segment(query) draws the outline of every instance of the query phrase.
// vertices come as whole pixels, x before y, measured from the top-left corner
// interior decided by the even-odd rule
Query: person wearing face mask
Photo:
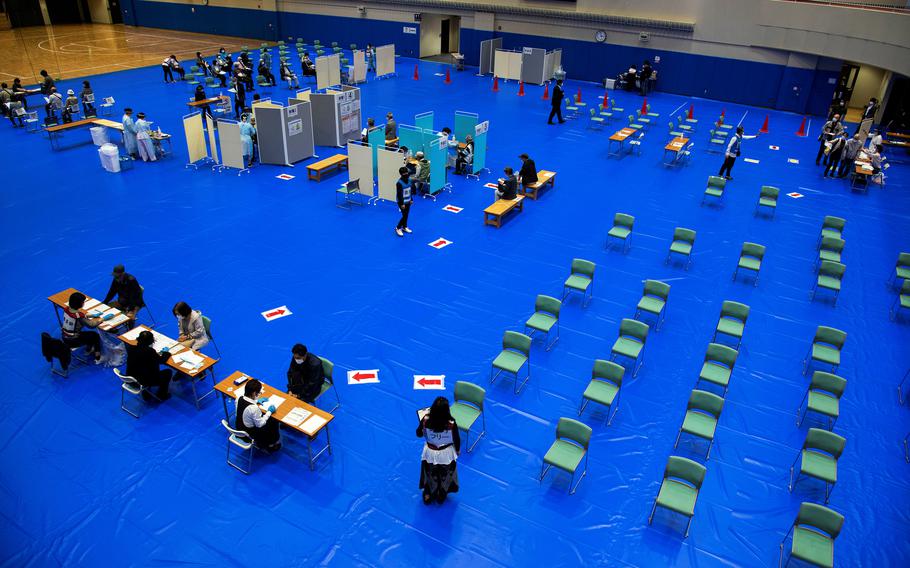
[[[406,166],[399,169],[400,178],[396,184],[396,201],[401,213],[401,217],[395,229],[397,236],[403,237],[405,233],[412,233],[412,231],[408,226],[408,220],[409,212],[412,201],[412,189],[413,185],[410,180],[410,171]]]
[[[250,436],[257,448],[270,452],[278,451],[281,447],[280,424],[272,415],[276,410],[275,405],[263,406],[268,403],[268,398],[262,396],[264,388],[261,382],[255,379],[249,379],[244,386],[244,395],[237,399],[235,428],[244,431]]]
[[[835,138],[840,136],[844,131],[843,125],[840,121],[840,115],[835,114],[832,119],[826,122],[818,139],[820,144],[816,160],[816,165],[819,165],[823,155],[825,154],[826,144],[830,144]],[[828,160],[826,156],[825,165],[828,166]]]
[[[320,391],[325,379],[321,358],[308,351],[307,347],[302,344],[296,344],[292,349],[292,359],[287,374],[288,381],[287,392],[309,404],[313,404]]]
[[[209,343],[209,338],[206,332],[202,314],[199,310],[194,310],[185,302],[181,301],[174,306],[172,313],[177,319],[179,334],[177,341],[185,347],[193,349],[198,351]]]

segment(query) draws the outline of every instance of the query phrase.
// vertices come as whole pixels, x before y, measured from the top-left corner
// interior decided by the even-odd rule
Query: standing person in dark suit
[[[564,97],[563,79],[558,79],[554,87],[551,102],[551,111],[548,118],[548,124],[553,124],[552,120],[554,116],[557,116],[560,124],[564,123],[565,121],[562,116],[561,110],[562,106],[562,101]]]
[[[401,177],[396,184],[396,199],[401,215],[400,221],[396,227],[395,232],[399,237],[403,237],[404,233],[412,233],[412,231],[408,226],[408,220],[409,212],[412,201],[412,185],[409,180],[410,172],[407,167],[400,167],[399,172]]]
[[[306,403],[313,404],[320,391],[325,379],[322,363],[319,357],[308,351],[306,346],[298,343],[292,349],[292,359],[287,373],[288,385],[287,383],[288,392]]]
[[[874,97],[872,97],[864,108],[862,118],[863,120],[870,119],[874,119],[875,115],[879,108],[878,100]]]
[[[152,332],[146,330],[139,333],[135,346],[127,345],[127,352],[126,375],[134,378],[144,387],[157,387],[155,395],[160,400],[165,400],[169,398],[169,384],[172,377],[172,371],[168,369],[160,369],[160,365],[165,364],[171,355],[168,351],[156,352],[153,347],[154,339]],[[144,398],[149,399],[150,396]]]
[[[640,94],[644,96],[648,94],[648,92],[650,85],[650,78],[652,75],[653,70],[651,65],[649,61],[645,60],[642,68],[640,74]]]
[[[849,173],[855,170],[855,161],[862,147],[862,142],[859,134],[857,133],[852,138],[847,141],[842,155],[843,157],[838,173],[838,177],[842,178],[846,177]]]
[[[532,159],[531,160],[525,152],[518,157],[521,159],[522,163],[518,176],[524,193],[526,192],[529,185],[537,182],[538,180],[536,165]]]
[[[116,265],[113,269],[112,273],[113,279],[110,288],[102,302],[122,311],[132,319],[140,309],[144,305],[142,288],[134,276],[125,272],[124,265]],[[110,301],[116,296],[117,301]]]

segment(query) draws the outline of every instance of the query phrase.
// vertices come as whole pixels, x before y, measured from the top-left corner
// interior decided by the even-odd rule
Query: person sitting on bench
[[[518,177],[524,191],[527,192],[528,186],[538,181],[536,166],[534,162],[526,153],[522,153],[519,157],[522,161],[522,165],[519,172]]]
[[[498,180],[498,186],[495,193],[497,199],[510,200],[516,199],[518,182],[513,170],[511,167],[504,167],[504,173],[507,178]]]
[[[220,81],[220,86],[225,89],[226,85],[227,73],[225,70],[227,64],[219,55],[213,62],[211,67],[213,76],[217,77]]]
[[[68,123],[72,122],[72,115],[77,112],[78,114],[79,102],[73,90],[69,89],[67,92],[67,97],[64,103],[64,107],[62,113],[63,122]]]
[[[205,60],[200,52],[196,52],[196,66],[202,71],[205,76],[209,76],[209,66]]]
[[[64,107],[62,95],[57,91],[56,87],[51,87],[50,94],[48,95],[45,107],[46,112],[46,116],[49,121],[56,121],[57,111],[62,111]]]
[[[91,87],[89,81],[85,80],[82,82],[83,86],[80,97],[82,102],[83,111],[86,117],[92,116],[96,116],[96,110],[94,104],[94,95]]]

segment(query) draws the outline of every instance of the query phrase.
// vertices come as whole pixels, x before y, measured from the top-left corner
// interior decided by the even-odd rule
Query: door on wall
[[[86,21],[86,16],[88,12],[87,8],[83,3],[78,0],[60,0],[55,2],[46,2],[48,16],[52,25],[79,23]],[[89,16],[88,21],[91,21]]]
[[[451,30],[451,22],[449,18],[445,18],[441,20],[440,33],[440,54],[449,54],[449,41]]]
[[[850,63],[843,63],[836,87],[831,101],[835,103],[841,99],[848,107],[859,75],[860,66]]]
[[[111,17],[111,24],[123,24],[123,17],[119,0],[108,0],[108,5]]]
[[[13,28],[35,26],[44,26],[44,21],[41,12],[38,0],[6,0],[5,4],[10,23]]]

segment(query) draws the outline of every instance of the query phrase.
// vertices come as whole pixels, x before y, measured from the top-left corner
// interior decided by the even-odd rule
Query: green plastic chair
[[[195,88],[195,86],[200,84],[200,81],[198,79],[198,75],[193,73],[186,73],[185,75],[186,83],[193,88]]]
[[[597,111],[593,108],[589,109],[590,116],[589,121],[588,128],[595,129],[602,129],[604,124],[605,120],[604,118],[597,115]]]
[[[895,268],[891,275],[890,282],[892,286],[899,279],[907,280],[910,279],[910,253],[906,252],[900,252],[895,265]]]
[[[582,403],[578,411],[579,417],[589,402],[594,402],[608,407],[606,424],[610,425],[618,409],[622,382],[625,370],[622,366],[612,362],[598,359],[594,363],[591,380],[582,395]]]
[[[810,427],[805,440],[802,449],[790,469],[790,481],[788,487],[790,493],[802,474],[821,480],[825,483],[825,501],[826,505],[837,481],[837,462],[842,453],[846,443],[846,439],[829,431]],[[793,475],[797,461],[800,462],[800,468],[795,479]]]
[[[683,137],[685,133],[678,131],[674,130],[675,126],[673,122],[669,122],[668,125],[669,131],[669,135],[671,139],[677,137]]]
[[[816,262],[816,268],[823,261],[830,261],[840,263],[842,260],[842,255],[845,245],[845,241],[837,237],[822,237],[821,241],[818,248],[818,256]]]
[[[772,218],[773,217],[777,207],[780,189],[772,186],[762,186],[760,192],[759,198],[755,209],[754,214],[758,214],[762,206],[770,209]]]
[[[637,122],[641,124],[646,126],[650,125],[651,121],[651,119],[647,117],[648,116],[642,114],[641,110],[639,109],[640,110],[636,110]]]
[[[717,176],[709,176],[707,182],[706,188],[703,195],[702,204],[704,204],[706,197],[715,197],[721,200],[723,199],[726,181],[723,177]]]
[[[843,238],[843,232],[846,224],[846,220],[842,218],[831,216],[825,216],[820,232],[819,243],[820,245],[821,238],[827,236],[832,237]]]
[[[670,285],[660,281],[654,280],[645,280],[642,296],[638,303],[634,317],[636,320],[643,311],[654,315],[658,318],[655,327],[655,332],[659,331],[662,324],[665,319],[666,311],[666,307],[670,290]]]
[[[750,307],[744,304],[732,301],[724,301],[722,307],[712,340],[716,342],[718,334],[727,335],[736,338],[737,342],[736,349],[739,350],[742,340],[746,323],[750,313]]]
[[[686,257],[685,270],[688,270],[691,260],[691,253],[694,246],[696,235],[696,231],[687,228],[677,227],[674,230],[673,238],[665,260],[665,264],[669,263],[671,255],[675,253]]]
[[[823,260],[820,265],[815,285],[811,293],[811,299],[814,299],[818,288],[830,290],[834,292],[833,304],[835,305],[840,292],[843,278],[845,271],[845,265],[839,262]]]
[[[284,40],[279,40],[278,43],[279,46],[284,46],[285,44]],[[244,49],[246,49],[245,46]]]
[[[595,270],[596,266],[593,262],[575,257],[572,262],[569,277],[565,280],[562,299],[564,302],[571,290],[583,293],[583,307],[586,307],[593,296],[593,283]]]
[[[338,46],[338,42],[331,42],[331,47],[333,47],[333,48]]]
[[[824,506],[812,503],[802,502],[798,514],[793,524],[780,545],[779,568],[783,565],[784,546],[792,531],[793,536],[787,563],[793,558],[804,561],[819,567],[834,568],[834,543],[843,526],[844,516]]]
[[[678,446],[681,435],[685,433],[707,440],[708,444],[705,460],[709,460],[717,424],[724,405],[724,399],[714,394],[702,390],[694,389],[690,395],[685,415],[674,445],[674,450]]]
[[[618,337],[611,349],[611,354],[610,361],[614,361],[619,356],[625,357],[633,360],[633,370],[632,377],[636,377],[643,363],[643,350],[646,342],[649,329],[648,325],[633,319],[624,318],[621,322]]]
[[[357,44],[355,43],[351,43],[349,46],[350,50],[353,51],[357,50]]]
[[[628,115],[628,122],[629,120],[628,128],[631,128],[635,130],[639,130],[643,128],[643,125],[635,122],[635,116],[633,115]]]
[[[803,374],[805,375],[811,363],[816,362],[831,366],[831,372],[835,374],[840,364],[841,352],[845,343],[847,335],[846,333],[838,329],[825,326],[818,326],[812,343],[806,357],[803,362]]]
[[[336,398],[336,403],[328,412],[333,413],[341,404],[337,389],[335,385],[333,376],[334,364],[329,360],[320,356],[319,359],[321,360],[324,374],[324,381],[320,388],[320,392],[315,397],[314,402],[316,402],[330,389],[333,391]]]
[[[896,298],[889,311],[889,316],[892,321],[896,320],[899,314],[901,309],[906,309],[910,310],[910,280],[905,280],[897,297]]]
[[[314,45],[318,45],[317,46],[321,44],[321,41],[317,39],[314,40]]]
[[[467,445],[469,441],[471,428],[479,417],[482,423],[482,430],[477,436],[473,444],[468,447],[467,452],[472,451],[476,445],[485,434],[485,419],[484,410],[485,390],[479,386],[469,382],[457,381],[454,390],[454,403],[449,410],[459,429],[465,431],[465,444]]]
[[[656,510],[658,506],[686,516],[688,520],[684,538],[688,536],[696,503],[706,472],[706,468],[694,461],[679,456],[670,456],[666,466],[660,488],[647,523],[651,524]]]
[[[261,75],[257,75],[256,79],[258,86],[262,87],[266,87],[271,86],[267,79],[263,76]]]
[[[609,248],[610,237],[623,241],[623,252],[626,252],[626,244],[631,249],[631,236],[633,229],[635,218],[630,215],[622,213],[616,213],[614,217],[613,227],[609,230],[607,240],[605,244],[605,248]]]
[[[559,322],[559,315],[561,307],[561,303],[558,299],[545,295],[538,295],[535,302],[535,313],[525,322],[526,335],[531,337],[536,330],[545,334],[544,340],[547,351],[558,342],[560,329]],[[555,325],[556,331],[556,337],[551,343],[547,344],[550,332]]]
[[[711,146],[709,146],[709,151],[716,152],[720,152],[724,151],[724,145],[726,144],[726,140],[722,137],[718,131],[713,129],[708,133],[710,134],[709,139]]]
[[[558,422],[555,440],[544,456],[542,466],[542,470],[539,478],[541,482],[551,467],[555,467],[571,474],[573,481],[578,467],[584,458],[584,469],[577,482],[573,486],[571,480],[569,484],[569,494],[574,494],[578,486],[586,474],[588,462],[588,449],[593,429],[577,420],[561,417]]]
[[[704,359],[703,365],[696,383],[696,387],[702,381],[722,387],[725,396],[734,367],[738,356],[738,351],[730,347],[716,343],[709,343]]]
[[[208,87],[214,87],[218,84],[217,80],[214,77],[208,76],[205,79],[205,85]]]
[[[220,350],[217,345],[211,331],[212,322],[210,318],[202,314],[202,319],[204,327],[205,332],[216,351],[220,359],[221,357]]]
[[[802,422],[810,411],[825,416],[828,430],[833,429],[839,416],[839,403],[848,382],[843,378],[834,374],[821,371],[814,371],[810,384],[802,401],[797,409],[797,427],[801,426]]]
[[[514,377],[515,383],[515,394],[519,394],[521,389],[526,384],[530,377],[530,354],[531,338],[523,334],[512,331],[506,331],[503,337],[501,353],[495,358],[492,364],[490,384],[503,372],[511,373]],[[527,363],[527,373],[525,379],[519,385],[519,372]]]
[[[624,112],[624,108],[618,107],[617,108],[615,99],[610,99],[608,103],[608,108],[612,111],[616,113],[622,113]]]
[[[760,271],[764,255],[767,247],[755,243],[745,242],[742,247],[738,263],[732,278],[735,281],[738,275],[738,269],[743,269],[755,272],[755,279],[753,283],[754,287],[758,285]]]
[[[732,130],[734,125],[730,124],[725,124],[724,121],[724,117],[720,116],[716,124],[718,128],[726,130]]]
[[[685,115],[681,114],[677,117],[679,124],[679,129],[691,134],[694,130],[693,125],[686,123]]]
[[[199,66],[193,65],[190,68],[190,72],[195,74],[199,72],[200,70]]]

